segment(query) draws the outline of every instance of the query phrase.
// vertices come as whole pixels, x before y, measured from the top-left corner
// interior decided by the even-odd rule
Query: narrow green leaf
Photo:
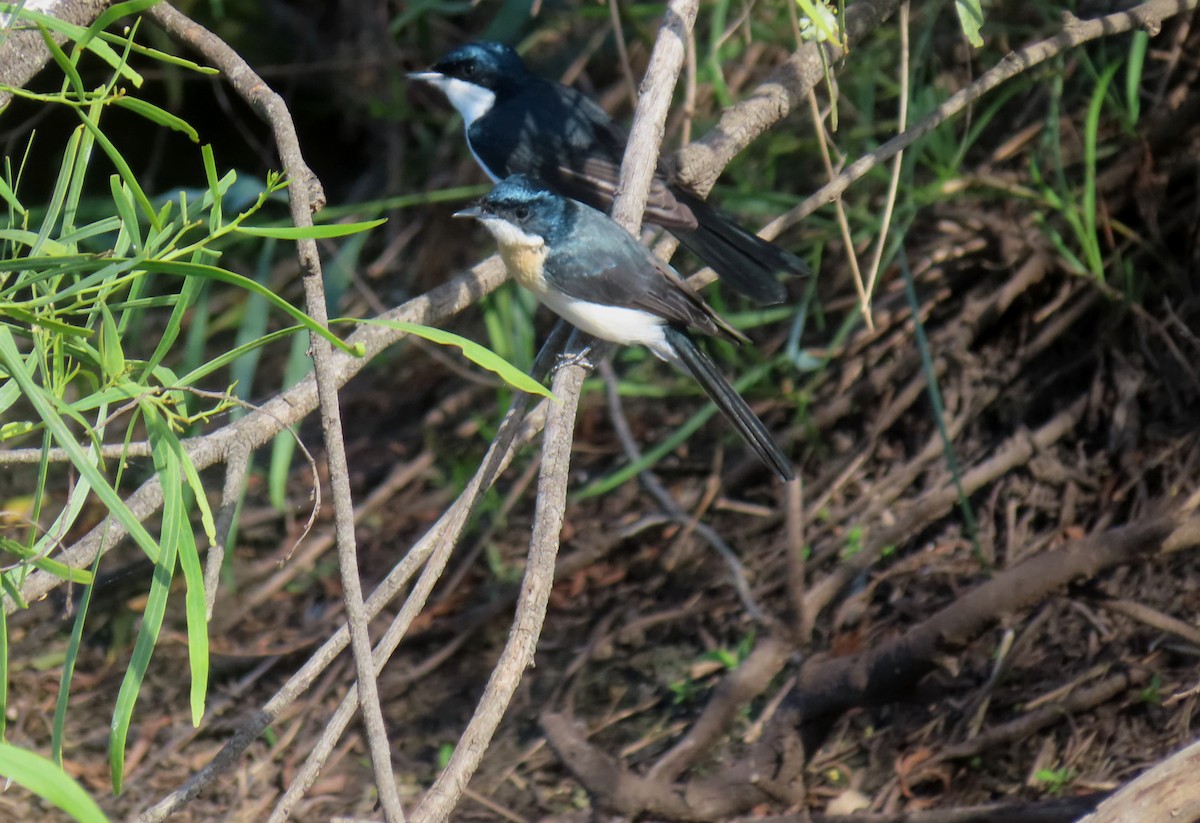
[[[80,50],[88,46],[99,33],[121,18],[137,14],[155,4],[159,0],[126,0],[126,2],[114,3],[98,15],[80,37],[76,40],[75,49]]]
[[[412,334],[440,345],[459,347],[468,360],[495,374],[511,386],[521,391],[545,397],[554,398],[553,393],[533,378],[487,348],[466,338],[444,330],[409,322],[378,319],[353,320],[352,322],[388,327]]]
[[[181,276],[195,276],[225,282],[266,298],[272,305],[291,316],[307,329],[320,335],[344,352],[356,356],[362,356],[362,346],[350,346],[327,329],[322,327],[306,314],[293,306],[274,292],[251,279],[214,266],[178,261],[146,260],[140,266],[148,271]]]
[[[181,386],[191,386],[201,379],[217,371],[241,357],[251,352],[303,330],[302,326],[290,326],[254,339],[214,358],[182,376],[176,383]]]
[[[117,697],[109,736],[109,756],[114,792],[119,794],[123,786],[126,742],[134,708],[161,630],[182,537],[182,531],[190,529],[183,500],[180,470],[170,445],[163,440],[162,432],[166,425],[152,403],[141,399],[139,406],[146,420],[154,464],[163,492],[163,504],[160,537],[161,552],[156,563],[142,621],[127,670]]]
[[[63,760],[63,742],[65,738],[66,715],[69,708],[70,686],[81,646],[84,627],[95,585],[92,583],[85,586],[77,608],[70,638],[66,648],[56,701],[54,717],[52,725],[51,754],[53,761],[61,767]],[[102,554],[98,553],[92,564],[91,573],[94,579]]]
[[[198,132],[185,120],[164,110],[157,106],[141,99],[122,95],[111,102],[118,106],[131,111],[153,122],[184,133],[194,142],[199,142]]]
[[[0,240],[5,240],[32,248],[38,245],[39,234],[27,230],[7,228],[9,229],[0,229]],[[54,258],[74,258],[68,246],[51,239],[47,238],[42,240],[40,248],[46,252]],[[20,260],[8,261],[12,266],[11,270],[29,269],[29,260]],[[43,262],[39,259],[39,265]]]
[[[26,215],[26,210],[18,199],[14,191],[6,180],[0,175],[0,198],[10,206],[15,211],[22,216]]]
[[[100,130],[98,125],[89,114],[81,110],[77,110],[84,125],[104,151],[116,168],[125,184],[131,189],[136,200],[149,219],[154,229],[161,230],[163,222],[155,211],[149,199],[138,182],[130,166],[110,139]]]
[[[0,774],[27,789],[65,812],[81,823],[107,823],[107,818],[96,803],[78,783],[52,762],[30,751],[5,743],[0,743]]]
[[[11,13],[20,19],[44,26],[48,29],[74,41],[83,36],[86,30],[83,26],[70,23],[55,16],[23,8],[23,3],[0,3],[0,12]],[[144,82],[141,75],[125,64],[122,58],[106,43],[99,40],[94,40],[86,47],[136,87],[140,88]]]
[[[33,381],[23,366],[19,352],[9,329],[0,325],[0,364],[17,384],[26,401],[32,405],[60,447],[64,449],[76,469],[86,478],[101,501],[152,561],[158,561],[160,554],[159,547],[143,526],[100,472],[69,430],[55,406],[55,399]]]
[[[1140,88],[1150,36],[1148,32],[1142,29],[1138,29],[1131,34],[1130,53],[1127,62],[1125,91],[1126,105],[1129,113],[1130,127],[1135,126],[1140,119]]]
[[[110,189],[115,207],[120,218],[121,226],[130,239],[133,251],[138,254],[142,252],[144,247],[142,234],[135,203],[127,186],[123,184],[120,175],[113,173],[110,177]]]
[[[204,144],[201,148],[202,157],[208,189],[208,201],[210,205],[209,230],[213,233],[217,232],[223,226],[222,203],[223,191],[216,167],[214,154],[211,144]]]
[[[345,236],[370,230],[386,222],[386,217],[375,220],[342,224],[323,224],[306,227],[257,227],[241,225],[236,228],[235,232],[251,236],[288,240],[307,239],[325,239]]]
[[[0,552],[7,552],[34,566],[63,580],[83,584],[91,583],[91,574],[87,570],[70,567],[58,561],[52,559],[10,538],[0,535]]]
[[[0,304],[0,318],[7,316],[31,329],[36,327],[52,331],[62,335],[86,339],[93,333],[89,330],[77,327],[54,319],[50,316],[27,311],[22,307],[10,304],[6,305]]]
[[[1099,137],[1099,122],[1108,88],[1120,66],[1120,62],[1114,62],[1106,67],[1098,80],[1090,101],[1085,121],[1084,138],[1084,168],[1085,174],[1082,211],[1083,226],[1081,231],[1088,268],[1096,279],[1103,281],[1104,277],[1103,257],[1097,232],[1097,195],[1096,188],[1097,166],[1097,145]]]
[[[179,539],[179,562],[186,581],[185,606],[191,679],[191,704],[193,724],[198,727],[204,713],[209,670],[209,643],[206,600],[203,572],[193,532],[183,501],[183,490],[181,486],[178,490],[180,504],[172,511],[178,522],[174,531]],[[204,500],[204,489],[199,484],[199,478],[181,443],[164,419],[158,413],[146,414],[146,421],[153,448],[161,448],[169,451],[166,470],[174,472],[176,484],[181,471],[187,476],[197,501]],[[142,404],[144,409],[151,404],[147,402]],[[164,508],[164,521],[167,516]]]
[[[63,72],[81,103],[87,98],[81,77],[75,64],[65,53],[44,24],[38,22],[38,29],[49,52],[56,63]]]

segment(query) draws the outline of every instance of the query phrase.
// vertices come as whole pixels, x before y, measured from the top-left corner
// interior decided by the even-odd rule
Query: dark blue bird
[[[476,205],[455,215],[478,219],[495,238],[510,275],[556,313],[585,332],[618,344],[646,346],[658,357],[690,373],[768,467],[783,480],[793,479],[792,465],[757,416],[688,334],[691,329],[741,343],[747,339],[721,319],[681,277],[605,214],[579,202],[561,196],[525,175],[515,175],[504,180]]]
[[[481,168],[496,182],[517,173],[535,175],[558,193],[607,211],[615,193],[627,135],[599,106],[578,91],[530,72],[514,49],[495,42],[466,44],[452,51],[427,71],[410,74],[411,78],[429,83],[441,89],[463,118],[468,146]],[[665,228],[716,271],[723,281],[739,292],[762,303],[782,303],[787,294],[776,273],[807,274],[807,266],[798,257],[727,220],[695,194],[669,182],[660,167],[651,190],[644,220]]]

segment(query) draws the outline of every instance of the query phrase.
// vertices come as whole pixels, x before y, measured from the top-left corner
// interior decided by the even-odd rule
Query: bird
[[[725,322],[681,276],[604,213],[578,201],[559,195],[545,184],[526,175],[513,175],[502,181],[475,205],[455,213],[455,217],[475,218],[493,235],[510,276],[563,319],[597,338],[624,345],[643,345],[659,358],[691,374],[764,463],[784,482],[794,478],[791,463],[765,426],[692,337],[693,330],[741,344],[749,340]]]
[[[468,147],[480,167],[495,183],[517,173],[534,175],[562,195],[604,211],[610,207],[617,185],[628,134],[601,108],[581,92],[531,72],[514,49],[498,42],[479,42],[458,46],[426,71],[409,73],[409,78],[439,88],[463,118]],[[716,272],[734,290],[760,303],[782,303],[788,294],[775,275],[780,272],[807,275],[808,267],[799,257],[735,224],[708,205],[699,195],[669,181],[660,162],[652,186],[644,219],[669,231]]]

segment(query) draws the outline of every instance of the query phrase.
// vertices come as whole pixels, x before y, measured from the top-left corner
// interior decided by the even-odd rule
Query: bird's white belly
[[[664,319],[648,312],[637,309],[591,303],[565,295],[551,288],[538,292],[539,299],[558,315],[583,331],[601,339],[625,345],[645,345],[657,354],[667,346],[663,331]]]

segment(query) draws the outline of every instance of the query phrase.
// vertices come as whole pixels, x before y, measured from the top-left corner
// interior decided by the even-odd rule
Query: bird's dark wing
[[[620,166],[627,140],[626,132],[589,98],[572,88],[538,79],[500,102],[469,127],[468,138],[476,155],[498,179],[518,173],[536,175],[558,193],[607,212],[617,189]],[[661,173],[654,178],[646,210],[646,221],[669,229],[694,230],[697,225],[691,210],[677,199]]]
[[[576,206],[576,221],[568,239],[563,243],[553,245],[545,262],[544,273],[551,286],[570,297],[597,304],[637,309],[656,315],[675,325],[742,343],[747,339],[717,315],[696,291],[686,284],[673,268],[659,260],[633,237],[599,212]]]

